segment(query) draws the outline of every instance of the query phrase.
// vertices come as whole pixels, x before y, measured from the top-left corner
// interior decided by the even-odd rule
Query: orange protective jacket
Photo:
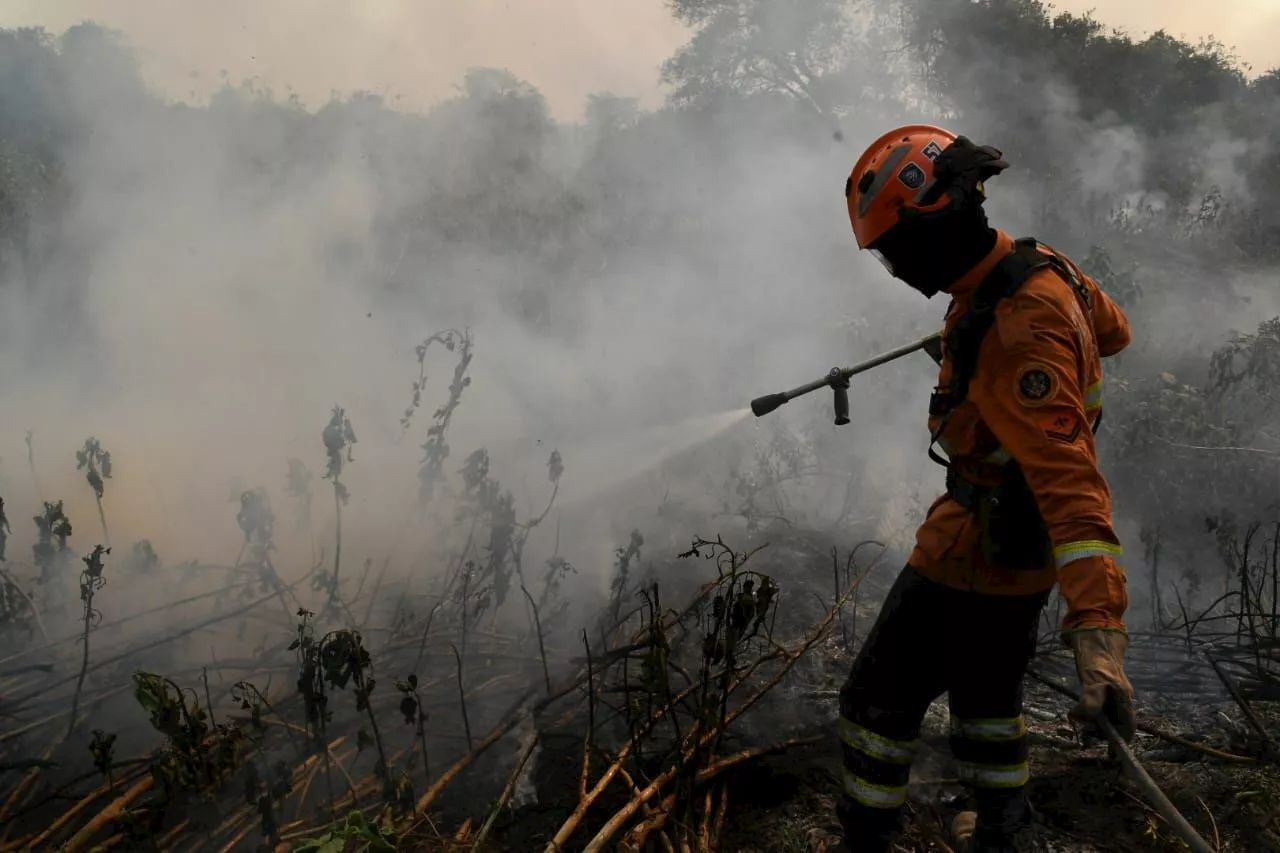
[[[1013,295],[998,302],[994,322],[981,344],[966,399],[945,418],[930,417],[930,429],[956,469],[972,482],[991,485],[1000,482],[1003,466],[1011,457],[1019,466],[1048,530],[1053,558],[1042,565],[1015,567],[989,564],[984,560],[979,523],[975,514],[947,494],[935,501],[918,531],[911,565],[930,578],[948,586],[990,594],[1032,594],[1049,590],[1057,583],[1068,607],[1062,629],[1103,628],[1123,630],[1128,600],[1124,572],[1116,560],[1122,552],[1112,524],[1110,490],[1098,467],[1093,429],[1101,416],[1102,358],[1119,352],[1130,343],[1130,324],[1120,308],[1071,262],[1066,261],[1087,296],[1087,302],[1053,266],[1036,269]],[[1015,244],[1008,234],[999,231],[996,246],[980,263],[950,288],[951,303],[944,330],[949,333],[968,309],[975,289]],[[952,376],[953,361],[944,349],[938,385],[944,388]]]

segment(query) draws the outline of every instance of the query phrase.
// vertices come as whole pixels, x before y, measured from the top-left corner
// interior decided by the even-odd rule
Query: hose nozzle
[[[788,391],[762,396],[751,401],[750,409],[757,418],[774,411],[789,400],[829,386],[834,391],[835,425],[849,424],[850,406],[848,392],[851,377],[858,374],[922,349],[926,350],[937,362],[941,363],[941,333],[939,332],[913,343],[895,349],[850,367],[837,367],[821,378]]]
[[[848,393],[850,385],[850,378],[838,367],[833,367],[829,374],[829,382],[834,392],[834,399],[835,425],[844,425],[850,423],[850,403]]]
[[[751,410],[756,417],[760,417],[774,411],[790,399],[786,393],[776,393],[765,395],[752,400],[750,406]]]

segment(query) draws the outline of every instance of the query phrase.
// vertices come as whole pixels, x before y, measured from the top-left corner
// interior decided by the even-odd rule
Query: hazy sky
[[[671,20],[663,0],[262,0],[5,0],[0,11],[0,26],[43,26],[55,33],[88,18],[124,31],[140,54],[145,75],[162,90],[178,98],[202,97],[218,87],[224,70],[235,83],[251,77],[279,92],[291,89],[312,106],[334,91],[369,90],[406,99],[406,106],[423,106],[448,95],[467,67],[485,65],[508,68],[541,88],[558,116],[577,116],[587,93],[605,91],[640,97],[649,106],[662,97],[656,80],[660,63],[685,39],[685,31]],[[1059,0],[1055,7],[1078,12],[1093,9],[1102,20],[1137,34],[1161,28],[1194,39],[1212,32],[1259,71],[1280,65],[1280,0]]]

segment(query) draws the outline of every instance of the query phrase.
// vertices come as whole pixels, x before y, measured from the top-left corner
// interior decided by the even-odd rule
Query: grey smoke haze
[[[76,110],[96,131],[67,157],[77,192],[58,228],[62,239],[85,254],[54,264],[35,289],[16,281],[4,289],[5,361],[24,368],[7,375],[0,425],[17,547],[25,548],[33,496],[25,473],[23,433],[33,428],[44,498],[65,498],[80,549],[98,538],[92,496],[71,456],[90,433],[113,452],[117,469],[104,500],[117,544],[148,536],[166,559],[230,557],[238,542],[230,497],[241,487],[266,486],[283,518],[290,511],[280,493],[289,456],[323,470],[320,431],[334,402],[346,406],[360,440],[345,478],[353,496],[345,527],[358,560],[401,527],[429,411],[442,400],[451,364],[434,352],[424,412],[402,442],[397,419],[408,401],[416,343],[440,327],[472,327],[477,337],[474,380],[454,425],[452,471],[473,448],[490,447],[499,476],[541,466],[552,447],[566,455],[565,501],[615,483],[606,459],[593,471],[575,467],[575,448],[618,444],[619,435],[740,407],[756,393],[804,380],[851,355],[842,316],[885,315],[877,346],[894,341],[883,329],[927,312],[852,250],[839,193],[853,142],[815,154],[807,140],[698,151],[722,137],[657,127],[653,141],[663,150],[689,152],[693,162],[677,168],[639,145],[626,153],[628,175],[656,174],[619,197],[606,170],[598,183],[579,180],[585,162],[570,132],[537,125],[528,140],[539,181],[564,182],[585,211],[560,238],[590,254],[592,219],[627,208],[638,225],[675,216],[689,219],[696,237],[679,246],[641,240],[619,248],[591,275],[557,283],[536,252],[484,239],[464,201],[470,192],[484,193],[514,147],[485,156],[485,119],[464,102],[443,106],[433,122],[336,107],[325,139],[291,138],[290,115],[261,120],[251,99],[229,96],[208,114],[160,106],[135,92],[103,90],[100,75],[77,79]],[[541,325],[523,321],[517,299],[524,290],[551,292],[553,301]],[[511,474],[520,501],[539,502],[545,475],[523,482]],[[596,548],[579,557],[587,567],[617,544],[603,528]],[[283,571],[300,568],[297,549],[279,559]],[[557,228],[554,210],[529,227]],[[259,158],[286,165],[264,173]],[[323,545],[328,516],[317,511]]]
[[[605,102],[580,125],[555,124],[549,115],[574,116],[588,93],[614,89],[655,104],[657,66],[686,35],[652,3],[558,6],[570,26],[555,27],[532,7],[367,5],[274,4],[266,16],[243,5],[20,7],[0,23],[71,21],[87,13],[123,28],[155,86],[173,98],[178,51],[210,82],[212,67],[227,67],[231,81],[254,74],[280,95],[292,88],[318,108],[326,91],[365,88],[407,94],[403,113],[361,100],[333,103],[316,114],[272,109],[243,94],[224,91],[207,111],[159,103],[93,72],[76,78],[74,109],[95,131],[67,154],[76,192],[57,228],[78,255],[50,265],[36,289],[19,279],[3,288],[0,354],[9,365],[0,424],[4,486],[25,549],[32,495],[24,468],[22,432],[33,428],[44,498],[65,497],[81,550],[96,538],[94,501],[70,455],[92,433],[114,452],[118,471],[105,500],[118,544],[147,536],[168,560],[224,555],[238,544],[230,495],[242,487],[267,486],[282,518],[291,512],[281,492],[289,456],[323,470],[320,432],[334,403],[346,406],[360,440],[345,478],[353,496],[346,525],[354,561],[386,549],[405,521],[429,411],[442,400],[452,363],[434,351],[423,411],[403,440],[397,423],[416,373],[413,347],[436,329],[469,327],[476,333],[475,375],[451,432],[451,473],[474,448],[487,447],[521,507],[542,501],[549,449],[565,454],[565,503],[620,483],[599,446],[626,448],[625,435],[733,409],[760,393],[793,385],[934,328],[942,310],[892,281],[853,244],[839,190],[856,153],[883,129],[882,121],[846,116],[840,143],[823,124],[798,117],[782,132],[747,105],[702,122],[670,123],[612,102],[624,126],[638,127],[624,144],[603,147]],[[938,487],[937,472],[924,456],[923,413],[933,375],[927,362],[911,361],[857,381],[855,425],[833,428],[825,396],[791,406],[770,422],[734,427],[750,456],[781,423],[826,446],[834,468],[862,466],[882,528],[909,537],[920,506]],[[1133,127],[1081,118],[1072,92],[1054,90],[1055,127],[1085,179],[1080,189],[1107,202],[1144,197],[1145,141]],[[602,524],[569,555],[591,573],[603,573],[620,533],[654,505],[631,500],[593,505]],[[992,219],[1015,234],[1035,231],[1046,200],[1012,173],[992,184]],[[547,97],[493,79],[425,113],[425,107],[461,85],[465,66],[509,65]],[[1235,164],[1242,143],[1203,125],[1215,183],[1242,191]],[[1196,310],[1169,297],[1145,337],[1169,347],[1186,342],[1178,323]],[[1006,129],[995,106],[986,115],[966,116],[958,129],[999,146]],[[311,553],[282,530],[281,570],[292,576]],[[699,471],[675,479],[686,501],[711,502]],[[1224,316],[1195,326],[1206,345],[1241,320]],[[317,507],[318,541],[327,541],[329,516]],[[590,471],[575,466],[577,449],[597,461]],[[604,18],[618,11],[637,16],[620,25]],[[825,490],[804,493],[816,508]]]

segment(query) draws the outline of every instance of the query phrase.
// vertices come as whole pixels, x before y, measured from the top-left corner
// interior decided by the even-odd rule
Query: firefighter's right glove
[[[1102,731],[1091,722],[1103,713],[1126,742],[1132,739],[1136,726],[1133,708],[1134,690],[1124,671],[1124,658],[1128,643],[1128,636],[1122,631],[1092,628],[1071,630],[1063,634],[1063,639],[1073,652],[1081,685],[1081,699],[1072,709],[1069,716],[1085,725],[1086,733],[1102,739]]]

